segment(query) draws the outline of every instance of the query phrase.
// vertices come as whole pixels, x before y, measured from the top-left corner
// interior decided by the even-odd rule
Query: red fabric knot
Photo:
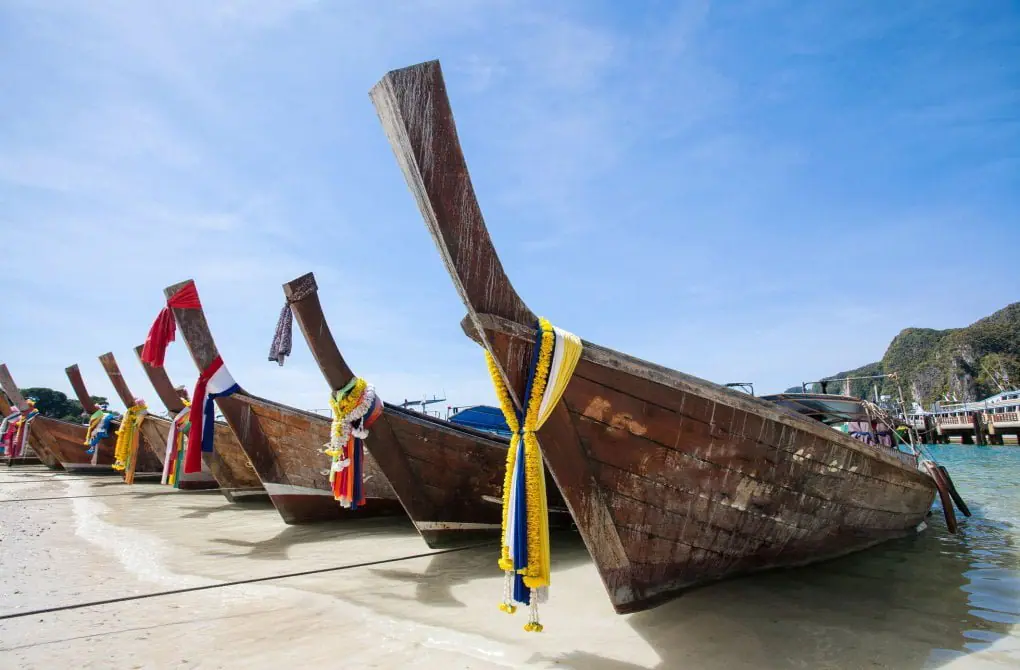
[[[195,284],[192,280],[169,299],[165,307],[160,311],[151,328],[144,344],[141,356],[143,362],[157,368],[163,367],[166,351],[169,345],[175,339],[176,323],[171,309],[201,309],[201,305]]]
[[[189,474],[201,471],[202,463],[201,457],[207,400],[207,386],[210,379],[223,365],[222,357],[217,355],[205,370],[199,374],[193,394],[193,402],[190,414],[191,427],[185,452],[184,465],[184,473]]]

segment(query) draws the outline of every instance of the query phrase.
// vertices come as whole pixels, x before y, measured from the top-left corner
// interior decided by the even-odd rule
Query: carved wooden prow
[[[526,325],[533,325],[536,317],[514,290],[503,269],[486,227],[462,151],[439,62],[431,61],[389,72],[371,91],[370,95],[399,164],[454,283],[466,306],[478,332],[485,332],[476,314],[490,314]],[[523,393],[532,345],[512,342],[486,332],[484,344],[504,365],[510,392],[515,400]]]
[[[13,407],[6,395],[7,394],[0,389],[0,416],[6,416],[12,413]]]
[[[332,391],[343,388],[355,375],[344,359],[330,331],[317,294],[317,286],[313,273],[309,273],[283,285],[284,294],[289,302],[296,319],[315,360]]]
[[[200,372],[204,370],[220,355],[207,321],[202,309],[173,308],[172,311],[182,338]],[[165,288],[164,292],[168,301],[184,287],[195,282],[188,280]]]
[[[20,411],[25,412],[29,409],[28,405],[21,393],[11,374],[6,364],[0,364],[0,386],[14,405],[17,406]]]
[[[215,399],[219,410],[239,441],[246,446],[245,452],[257,472],[265,472],[276,468],[276,464],[272,461],[272,450],[257,418],[248,405],[228,396]],[[182,338],[200,374],[220,355],[202,309],[172,308],[173,313]],[[193,280],[188,280],[163,289],[168,301],[187,285],[193,284]],[[256,458],[266,462],[255,462]]]
[[[173,385],[164,367],[156,368],[141,360],[141,353],[144,345],[138,345],[135,349],[135,353],[149,380],[161,401],[172,415],[176,415],[183,410],[185,406],[177,390]]]
[[[119,397],[127,409],[134,406],[136,397],[132,393],[120,370],[113,353],[108,352],[98,357],[104,370],[107,374]]]
[[[88,392],[78,365],[75,364],[65,368],[65,372],[77,397],[85,412],[90,415],[96,412],[98,408]]]

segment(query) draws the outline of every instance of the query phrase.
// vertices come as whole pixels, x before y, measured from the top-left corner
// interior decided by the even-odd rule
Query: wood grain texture
[[[77,363],[65,368],[65,371],[76,397],[86,413],[90,415],[97,411],[98,407],[89,394],[81,373]]]
[[[498,537],[501,520],[499,507],[484,499],[501,497],[508,442],[496,436],[463,427],[384,403],[383,417],[373,427],[366,446],[405,510],[429,545],[435,547],[477,540],[482,537]],[[341,353],[331,333],[319,299],[314,276],[310,273],[284,285],[284,293],[316,362],[326,381],[329,393],[344,387],[355,375]],[[323,457],[308,453],[306,457],[323,465],[329,461]]]
[[[185,408],[184,402],[163,367],[157,368],[143,361],[141,357],[141,353],[144,345],[137,345],[135,349],[136,357],[160,400],[171,415],[175,416]]]
[[[267,439],[265,457],[255,465],[281,515],[287,523],[306,523],[403,512],[390,485],[370,453],[366,453],[364,465],[364,481],[366,505],[356,511],[344,510],[332,496],[328,476],[329,458],[320,452],[329,441],[331,421],[325,417],[244,393],[238,395],[238,399],[248,413],[248,423],[257,423]]]
[[[582,357],[558,407],[539,432],[544,458],[595,562],[612,603],[619,613],[645,609],[700,583],[762,569],[798,565],[830,558],[915,532],[934,500],[935,485],[909,455],[859,442],[824,425],[748,395],[584,341]],[[465,331],[492,352],[516,398],[522,396],[536,327],[534,317],[509,285],[473,193],[438,62],[430,62],[391,72],[372,91],[371,96],[406,179],[454,283],[469,311]]]

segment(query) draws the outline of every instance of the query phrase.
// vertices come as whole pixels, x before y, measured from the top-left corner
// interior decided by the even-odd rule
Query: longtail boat
[[[45,450],[54,455],[64,469],[69,472],[95,474],[105,474],[112,473],[113,457],[115,444],[112,439],[106,439],[92,455],[88,455],[86,443],[87,426],[36,414],[27,426],[29,431],[28,439],[36,453],[41,453]],[[34,409],[21,394],[6,364],[0,364],[0,387],[24,415]]]
[[[498,534],[501,524],[498,502],[501,498],[508,444],[508,440],[497,435],[468,428],[383,402],[382,418],[373,425],[366,447],[391,485],[407,513],[429,546],[436,547]],[[338,392],[358,379],[343,357],[331,333],[322,309],[314,276],[309,273],[284,285],[286,304],[284,311],[291,310],[330,389],[331,402],[336,402]],[[326,463],[316,449],[307,449],[302,456],[311,469]],[[289,321],[285,318],[280,321],[289,329]]]
[[[215,426],[214,451],[203,454],[203,470],[193,473],[185,473],[178,467],[174,485],[184,490],[205,490],[218,488],[229,501],[234,502],[252,494],[264,497],[264,490],[232,432],[224,423],[218,421]],[[151,384],[172,418],[168,420],[156,420],[156,426],[163,436],[164,443],[168,442],[173,423],[179,420],[186,421],[189,417],[181,414],[190,407],[185,387],[175,387],[163,367],[153,367],[141,359],[143,344],[134,348],[138,360]]]
[[[11,404],[4,392],[0,391],[0,450],[2,454],[0,461],[9,466],[43,464],[55,469],[60,469],[59,461],[43,447],[41,454],[37,453],[30,440],[18,440],[20,428],[19,421],[21,412]]]
[[[576,338],[536,317],[513,288],[496,253],[475,196],[438,60],[388,73],[369,93],[409,187],[467,311],[463,329],[483,346],[492,365],[494,385],[521,420],[524,442],[541,446],[541,456],[525,465],[528,475],[545,463],[562,493],[617,613],[647,609],[695,585],[753,571],[806,564],[856,551],[921,530],[937,489],[934,475],[920,471],[918,456],[868,444],[770,402]],[[514,559],[508,568],[525,569],[523,601],[514,574],[515,602],[535,602],[536,590],[548,585],[548,568],[533,561],[548,561],[547,552],[532,553],[529,537],[526,566]],[[524,491],[530,512],[533,494],[531,487]],[[542,402],[537,422],[530,413]]]
[[[329,472],[324,472],[321,453],[318,459],[310,459],[305,455],[323,448],[330,440],[331,421],[326,417],[254,396],[243,390],[232,378],[224,365],[210,330],[193,281],[189,280],[169,287],[165,291],[168,306],[203,380],[228,426],[232,430],[274,505],[286,523],[295,524],[399,511],[400,507],[391,487],[370,456],[365,459],[364,491],[367,505],[357,510],[346,510],[335,500],[330,487]],[[197,391],[193,402],[200,403]]]
[[[168,422],[155,415],[148,412],[148,407],[142,398],[133,394],[121,372],[113,353],[109,352],[98,357],[100,363],[119,397],[129,411],[121,421],[121,428],[128,421],[134,421],[138,434],[131,449],[134,453],[126,455],[127,462],[124,472],[125,481],[130,484],[139,476],[160,478],[162,473],[167,434],[159,428]]]

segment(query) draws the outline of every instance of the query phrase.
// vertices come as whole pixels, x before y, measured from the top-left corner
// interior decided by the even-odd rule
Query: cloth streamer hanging
[[[283,366],[286,357],[292,354],[293,313],[291,304],[303,300],[316,291],[316,286],[313,280],[296,286],[286,301],[280,313],[269,352],[268,360]]]
[[[16,431],[16,427],[15,423],[22,413],[15,407],[10,415],[5,416],[0,424],[0,453],[7,454],[11,449],[13,439]]]
[[[184,426],[187,421],[190,414],[190,405],[179,412],[172,422],[168,434],[164,462],[164,467],[161,479],[161,484],[171,484],[171,475],[176,469],[177,452]]]
[[[284,365],[285,358],[291,354],[292,350],[293,315],[289,300],[283,307],[280,313],[274,336],[270,347],[268,360],[277,362],[280,367]]]
[[[10,450],[8,454],[11,457],[17,457],[25,453],[28,445],[32,421],[39,415],[39,411],[35,408],[33,403],[30,403],[30,411],[23,414],[17,421],[17,430]]]
[[[234,380],[225,366],[221,357],[217,356],[199,376],[192,398],[192,409],[199,408],[198,416],[191,416],[191,428],[185,453],[183,473],[188,474],[200,472],[202,468],[201,452],[212,452],[215,429],[215,399],[228,396],[240,390],[240,386]]]
[[[141,360],[150,365],[157,368],[163,367],[167,347],[175,338],[176,324],[172,309],[201,309],[201,305],[194,281],[190,282],[167,301],[166,305],[160,312],[153,324],[145,341],[141,355]]]

